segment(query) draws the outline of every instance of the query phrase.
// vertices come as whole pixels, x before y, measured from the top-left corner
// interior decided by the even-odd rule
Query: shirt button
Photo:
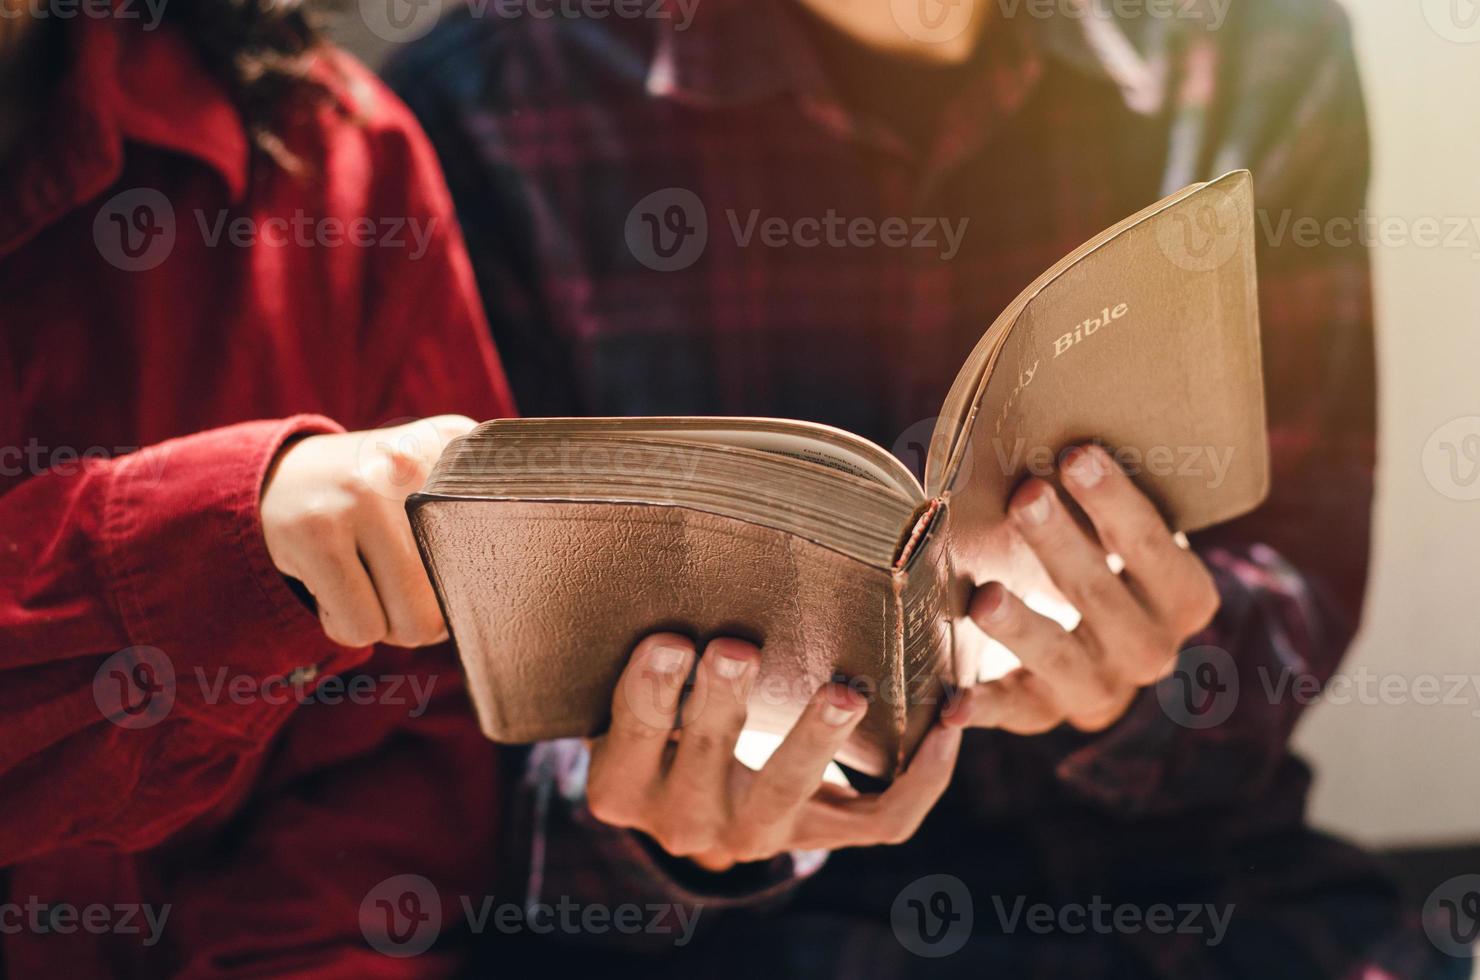
[[[320,668],[316,665],[304,665],[292,670],[287,679],[290,685],[297,687],[311,683],[317,678]]]

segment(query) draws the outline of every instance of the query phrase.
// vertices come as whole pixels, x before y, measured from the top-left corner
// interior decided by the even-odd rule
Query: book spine
[[[949,550],[945,543],[948,510],[944,500],[936,500],[928,510],[929,521],[919,528],[907,563],[892,573],[897,609],[899,675],[896,682],[900,697],[896,718],[902,748],[915,746],[934,723],[942,700],[956,674],[954,643],[948,599],[951,577]],[[902,755],[898,761],[901,766],[909,760]]]

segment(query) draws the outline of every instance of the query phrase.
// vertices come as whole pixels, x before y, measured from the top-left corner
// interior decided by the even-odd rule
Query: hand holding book
[[[973,692],[950,716],[1030,732],[1066,719],[1087,729],[1108,725],[1211,613],[1208,575],[1172,538],[1242,515],[1262,502],[1268,482],[1250,174],[1239,172],[1173,194],[1089,240],[1039,277],[987,328],[946,394],[929,444],[923,482],[880,446],[848,432],[800,420],[704,417],[504,420],[485,423],[448,446],[423,490],[407,501],[417,539],[461,654],[484,732],[505,743],[601,733],[610,722],[612,692],[637,640],[658,628],[693,638],[742,637],[764,648],[758,692],[749,699],[747,724],[780,736],[791,730],[817,690],[837,673],[869,683],[869,709],[838,751],[839,762],[887,778],[905,770],[953,688]],[[1094,486],[1062,480],[1059,453],[1092,440],[1104,444],[1132,473],[1111,472]],[[1065,633],[1005,594],[1028,595],[1041,583],[1061,593],[1085,615],[1081,628]],[[1028,669],[1004,682],[981,684],[985,634],[1008,636]],[[1123,579],[1105,567],[1106,552],[1128,551]],[[1046,506],[1043,522],[1023,521]],[[1073,459],[1101,460],[1095,449]]]
[[[260,495],[261,527],[270,560],[320,618],[326,637],[344,647],[359,648],[381,643],[413,649],[447,640],[447,628],[403,512],[405,497],[421,487],[431,466],[448,442],[472,429],[475,423],[465,416],[443,415],[372,430],[311,435],[287,443],[269,464]]]
[[[738,863],[765,860],[785,852],[897,843],[909,838],[949,784],[961,740],[960,729],[935,728],[904,773],[882,794],[865,794],[823,782],[824,770],[863,718],[867,705],[861,694],[846,685],[828,682],[814,693],[784,741],[757,772],[735,759],[735,746],[746,720],[749,699],[759,674],[761,649],[742,640],[713,639],[699,657],[691,640],[677,634],[659,632],[640,642],[616,686],[607,733],[593,740],[586,799],[593,815],[610,825],[643,831],[672,855],[688,858],[708,871],[721,872]],[[683,697],[692,672],[693,688]]]
[[[1095,527],[1089,534],[1064,506],[1053,486],[1037,478],[1024,485],[1008,504],[1012,525],[1038,558],[1052,585],[1082,616],[1072,631],[1030,608],[998,581],[975,590],[968,616],[988,635],[1016,653],[1023,666],[1002,677],[953,692],[942,712],[942,725],[931,730],[903,773],[881,794],[863,794],[822,782],[823,771],[863,719],[866,701],[849,685],[830,681],[817,690],[781,745],[757,772],[746,768],[733,757],[760,666],[761,649],[743,641],[723,638],[710,642],[697,662],[694,643],[677,633],[655,633],[639,643],[616,688],[608,732],[594,740],[586,794],[592,814],[610,825],[643,831],[668,852],[714,872],[797,849],[834,849],[901,842],[911,836],[949,783],[964,727],[998,728],[1020,735],[1042,734],[1066,722],[1083,731],[1100,731],[1121,718],[1139,690],[1169,673],[1182,641],[1208,624],[1220,601],[1211,577],[1196,554],[1181,546],[1153,505],[1101,448],[1087,445],[1065,455],[1062,484]],[[1110,568],[1108,554],[1120,555],[1125,567],[1119,575]],[[692,670],[694,686],[683,696]]]
[[[1024,665],[1001,678],[970,686],[942,712],[945,724],[1001,728],[1021,735],[1040,734],[1067,722],[1083,731],[1099,731],[1119,720],[1139,690],[1169,674],[1182,643],[1209,623],[1220,602],[1213,580],[1198,556],[1178,543],[1157,510],[1101,448],[1091,445],[1067,453],[1061,483],[1093,524],[1095,535],[1088,534],[1068,511],[1052,485],[1034,478],[1017,491],[1008,507],[1012,524],[1039,560],[1057,591],[1080,613],[1080,621],[1072,631],[1031,608],[997,581],[978,588],[969,605],[969,616],[984,633],[1010,649]],[[1117,554],[1125,568],[1118,576],[1110,567],[1108,555]]]

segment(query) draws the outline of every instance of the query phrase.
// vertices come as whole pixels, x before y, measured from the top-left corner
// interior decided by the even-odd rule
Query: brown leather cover
[[[839,672],[872,688],[870,709],[840,759],[864,772],[889,776],[905,761],[936,715],[941,680],[958,676],[942,602],[947,578],[944,551],[933,536],[904,571],[888,573],[801,538],[755,524],[673,505],[452,499],[422,496],[415,499],[410,516],[465,667],[484,733],[506,744],[599,733],[607,723],[613,689],[636,641],[652,631],[674,629],[700,641],[722,635],[746,637],[763,645],[762,669],[751,696],[749,726],[780,734],[786,733],[813,691]]]

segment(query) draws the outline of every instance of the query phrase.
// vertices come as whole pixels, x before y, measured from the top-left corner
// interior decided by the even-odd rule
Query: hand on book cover
[[[999,679],[969,687],[942,714],[948,726],[994,727],[1020,734],[1040,734],[1066,722],[1083,731],[1103,731],[1126,713],[1138,690],[1170,674],[1182,643],[1209,624],[1220,602],[1212,577],[1196,554],[1180,545],[1154,506],[1100,447],[1091,445],[1070,451],[1061,470],[1064,486],[1093,523],[1098,542],[1077,523],[1050,483],[1032,478],[1014,494],[1009,509],[1013,526],[1032,550],[1055,588],[1082,616],[1072,631],[1034,610],[998,582],[987,582],[973,596],[968,612],[976,625],[1019,657],[1023,667]],[[1121,557],[1125,570],[1116,575],[1106,558],[1110,553]]]
[[[592,742],[586,799],[593,815],[607,824],[643,831],[671,854],[716,872],[793,850],[827,849],[901,842],[910,837],[949,783],[961,741],[961,730],[936,726],[904,772],[881,794],[864,794],[823,781],[824,770],[865,714],[865,698],[846,684],[828,683],[817,690],[790,733],[758,772],[738,762],[734,754],[760,664],[761,650],[748,642],[723,637],[709,643],[699,661],[691,691],[683,695],[697,653],[691,641],[675,633],[657,633],[639,642],[613,696],[610,729]]]
[[[406,496],[420,489],[446,443],[472,429],[476,423],[463,416],[445,415],[374,430],[310,436],[286,445],[269,469],[261,495],[261,521],[269,555],[279,571],[300,583],[311,597],[327,637],[345,647],[363,647],[378,643],[415,648],[447,640],[447,628],[403,509]]]

